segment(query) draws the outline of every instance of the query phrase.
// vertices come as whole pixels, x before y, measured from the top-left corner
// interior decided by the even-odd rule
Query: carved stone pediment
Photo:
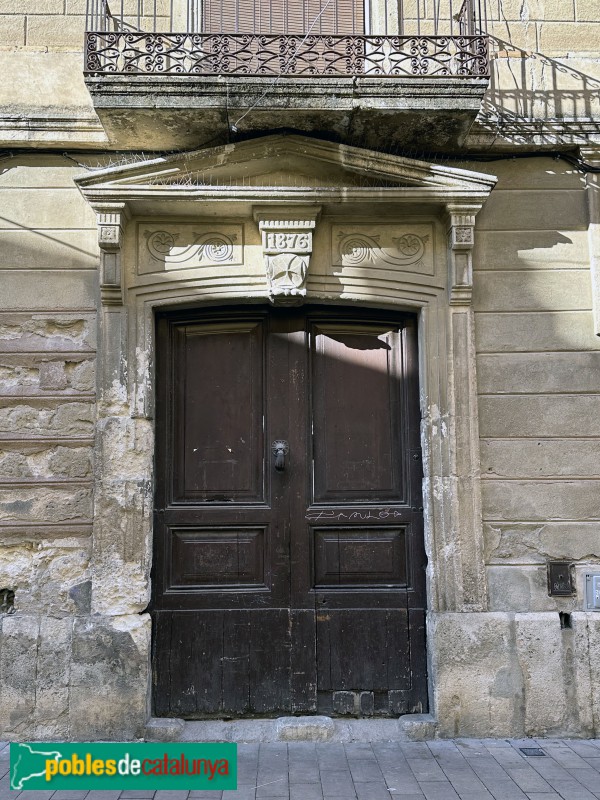
[[[258,224],[261,234],[266,276],[269,289],[269,298],[274,305],[300,305],[306,296],[306,281],[313,244],[313,232],[321,207],[297,208],[284,207],[275,209],[263,208],[254,210],[254,217]]]

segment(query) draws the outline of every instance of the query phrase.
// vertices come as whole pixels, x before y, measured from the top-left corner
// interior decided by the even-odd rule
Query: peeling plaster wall
[[[129,602],[119,603],[119,595],[129,597],[131,586],[126,570],[113,569],[113,585],[101,587],[106,597],[114,598],[104,613],[92,613],[92,588],[98,591],[92,561],[94,450],[96,427],[96,375],[97,232],[94,216],[71,180],[82,170],[63,157],[34,156],[11,159],[0,175],[2,273],[0,299],[0,587],[15,591],[14,614],[0,614],[0,737],[12,739],[119,739],[135,737],[147,711],[149,619],[131,611]],[[125,471],[133,451],[127,441],[113,452]],[[103,509],[111,520],[115,511]]]

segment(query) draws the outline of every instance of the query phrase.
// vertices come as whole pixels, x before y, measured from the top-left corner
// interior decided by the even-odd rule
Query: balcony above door
[[[484,0],[399,0],[203,0],[88,0],[85,64],[86,82],[97,112],[113,144],[124,148],[161,150],[223,143],[234,137],[290,129],[374,149],[417,147],[428,150],[447,150],[459,147],[478,111],[490,77]]]

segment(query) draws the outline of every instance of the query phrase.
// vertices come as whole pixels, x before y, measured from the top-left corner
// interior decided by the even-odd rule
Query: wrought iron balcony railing
[[[88,0],[85,57],[86,75],[154,75],[329,77],[352,76],[490,77],[485,0]]]

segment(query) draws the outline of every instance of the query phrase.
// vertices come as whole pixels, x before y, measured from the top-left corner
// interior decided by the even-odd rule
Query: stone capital
[[[254,217],[261,233],[265,268],[269,291],[269,298],[272,303],[278,305],[300,305],[306,296],[306,283],[310,258],[313,246],[313,232],[321,210],[321,206],[305,207],[282,206],[284,207],[260,207],[254,209]]]
[[[474,245],[475,229],[475,218],[482,205],[448,203],[446,207],[448,228],[449,262],[449,297],[451,305],[470,305],[472,297],[473,280],[472,271],[472,250]]]
[[[93,208],[96,213],[98,230],[98,243],[100,250],[100,279],[101,299],[102,305],[121,305],[123,301],[121,258],[121,249],[124,229],[130,215],[126,202],[113,202],[111,203],[94,203]]]

